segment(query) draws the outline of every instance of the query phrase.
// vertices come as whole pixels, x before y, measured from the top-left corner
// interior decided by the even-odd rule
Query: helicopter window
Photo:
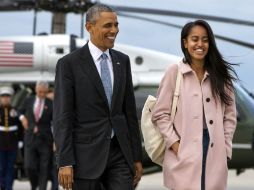
[[[64,49],[62,48],[56,48],[56,53],[59,54],[63,54],[64,53]]]
[[[143,64],[143,57],[139,56],[138,56],[135,58],[135,62],[138,66],[139,65]]]

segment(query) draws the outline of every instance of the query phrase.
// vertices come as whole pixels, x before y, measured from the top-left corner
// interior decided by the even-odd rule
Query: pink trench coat
[[[210,142],[207,155],[206,170],[206,190],[225,190],[227,185],[227,173],[228,175],[227,158],[231,160],[232,152],[232,140],[236,125],[236,116],[235,97],[233,92],[228,92],[234,101],[229,107],[219,101],[216,102],[212,95],[209,74],[206,72],[201,85],[195,73],[188,64],[181,62],[179,68],[183,76],[180,89],[180,94],[177,106],[177,111],[174,123],[175,128],[169,127],[172,122],[170,116],[171,106],[178,68],[177,64],[170,65],[160,84],[157,97],[158,99],[154,109],[152,119],[163,135],[166,143],[166,150],[163,164],[164,184],[167,188],[175,190],[201,190],[202,157],[203,117],[203,105],[210,137]],[[180,139],[179,151],[177,155],[170,149],[171,145]]]

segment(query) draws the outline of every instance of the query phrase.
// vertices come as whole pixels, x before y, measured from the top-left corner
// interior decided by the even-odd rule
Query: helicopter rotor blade
[[[143,8],[130,7],[120,6],[110,6],[113,7],[116,11],[120,12],[137,13],[149,14],[153,15],[172,16],[186,18],[202,19],[207,20],[219,22],[236,24],[241,25],[249,26],[253,27],[254,26],[254,22],[245,20],[236,19],[223,17],[208,15],[191,13],[187,13],[183,12],[166,10],[155,9]]]
[[[22,1],[12,0],[9,2],[0,2],[0,11],[9,11],[13,10],[14,11],[29,10],[33,9],[37,6],[39,10],[45,10],[53,12],[63,12],[67,13],[70,12],[81,13],[86,11],[90,7],[96,3],[100,2],[94,2],[90,0],[74,0],[70,1],[66,0],[60,0],[50,1],[52,0],[44,1],[40,1],[30,0]],[[119,12],[138,13],[149,14],[156,15],[171,16],[186,18],[202,19],[219,22],[225,23],[229,23],[248,26],[254,27],[254,22],[252,21],[236,19],[210,15],[191,13],[189,13],[178,11],[165,10],[148,8],[135,7],[121,6],[109,5],[117,11]]]
[[[121,16],[129,18],[141,20],[154,23],[157,24],[165,25],[166,26],[175,28],[180,29],[182,29],[183,26],[175,24],[162,21],[157,21],[159,20],[144,17],[140,16],[127,14],[123,13],[118,13],[119,16]],[[217,39],[238,45],[244,47],[254,49],[254,44],[253,44],[239,40],[231,38],[216,34],[213,35],[217,38]]]

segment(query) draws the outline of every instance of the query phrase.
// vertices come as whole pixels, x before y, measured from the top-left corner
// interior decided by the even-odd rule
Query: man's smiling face
[[[86,24],[86,28],[87,30],[90,34],[90,38],[93,44],[97,46],[100,50],[105,51],[108,49],[113,48],[116,37],[119,31],[118,25],[117,16],[115,12],[101,12],[99,16],[94,23],[89,22],[87,23]]]

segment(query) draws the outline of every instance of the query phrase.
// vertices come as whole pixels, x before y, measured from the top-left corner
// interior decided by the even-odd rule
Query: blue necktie
[[[112,86],[110,72],[107,62],[107,56],[104,52],[101,56],[100,67],[101,65],[101,78],[103,85],[104,89],[108,102],[109,108],[111,108],[112,92]]]
[[[110,72],[107,62],[107,56],[104,52],[101,56],[100,67],[101,65],[101,78],[103,85],[104,89],[108,102],[109,108],[111,109],[112,92],[112,86]],[[113,138],[114,134],[114,130],[112,128],[111,134],[111,138]]]

